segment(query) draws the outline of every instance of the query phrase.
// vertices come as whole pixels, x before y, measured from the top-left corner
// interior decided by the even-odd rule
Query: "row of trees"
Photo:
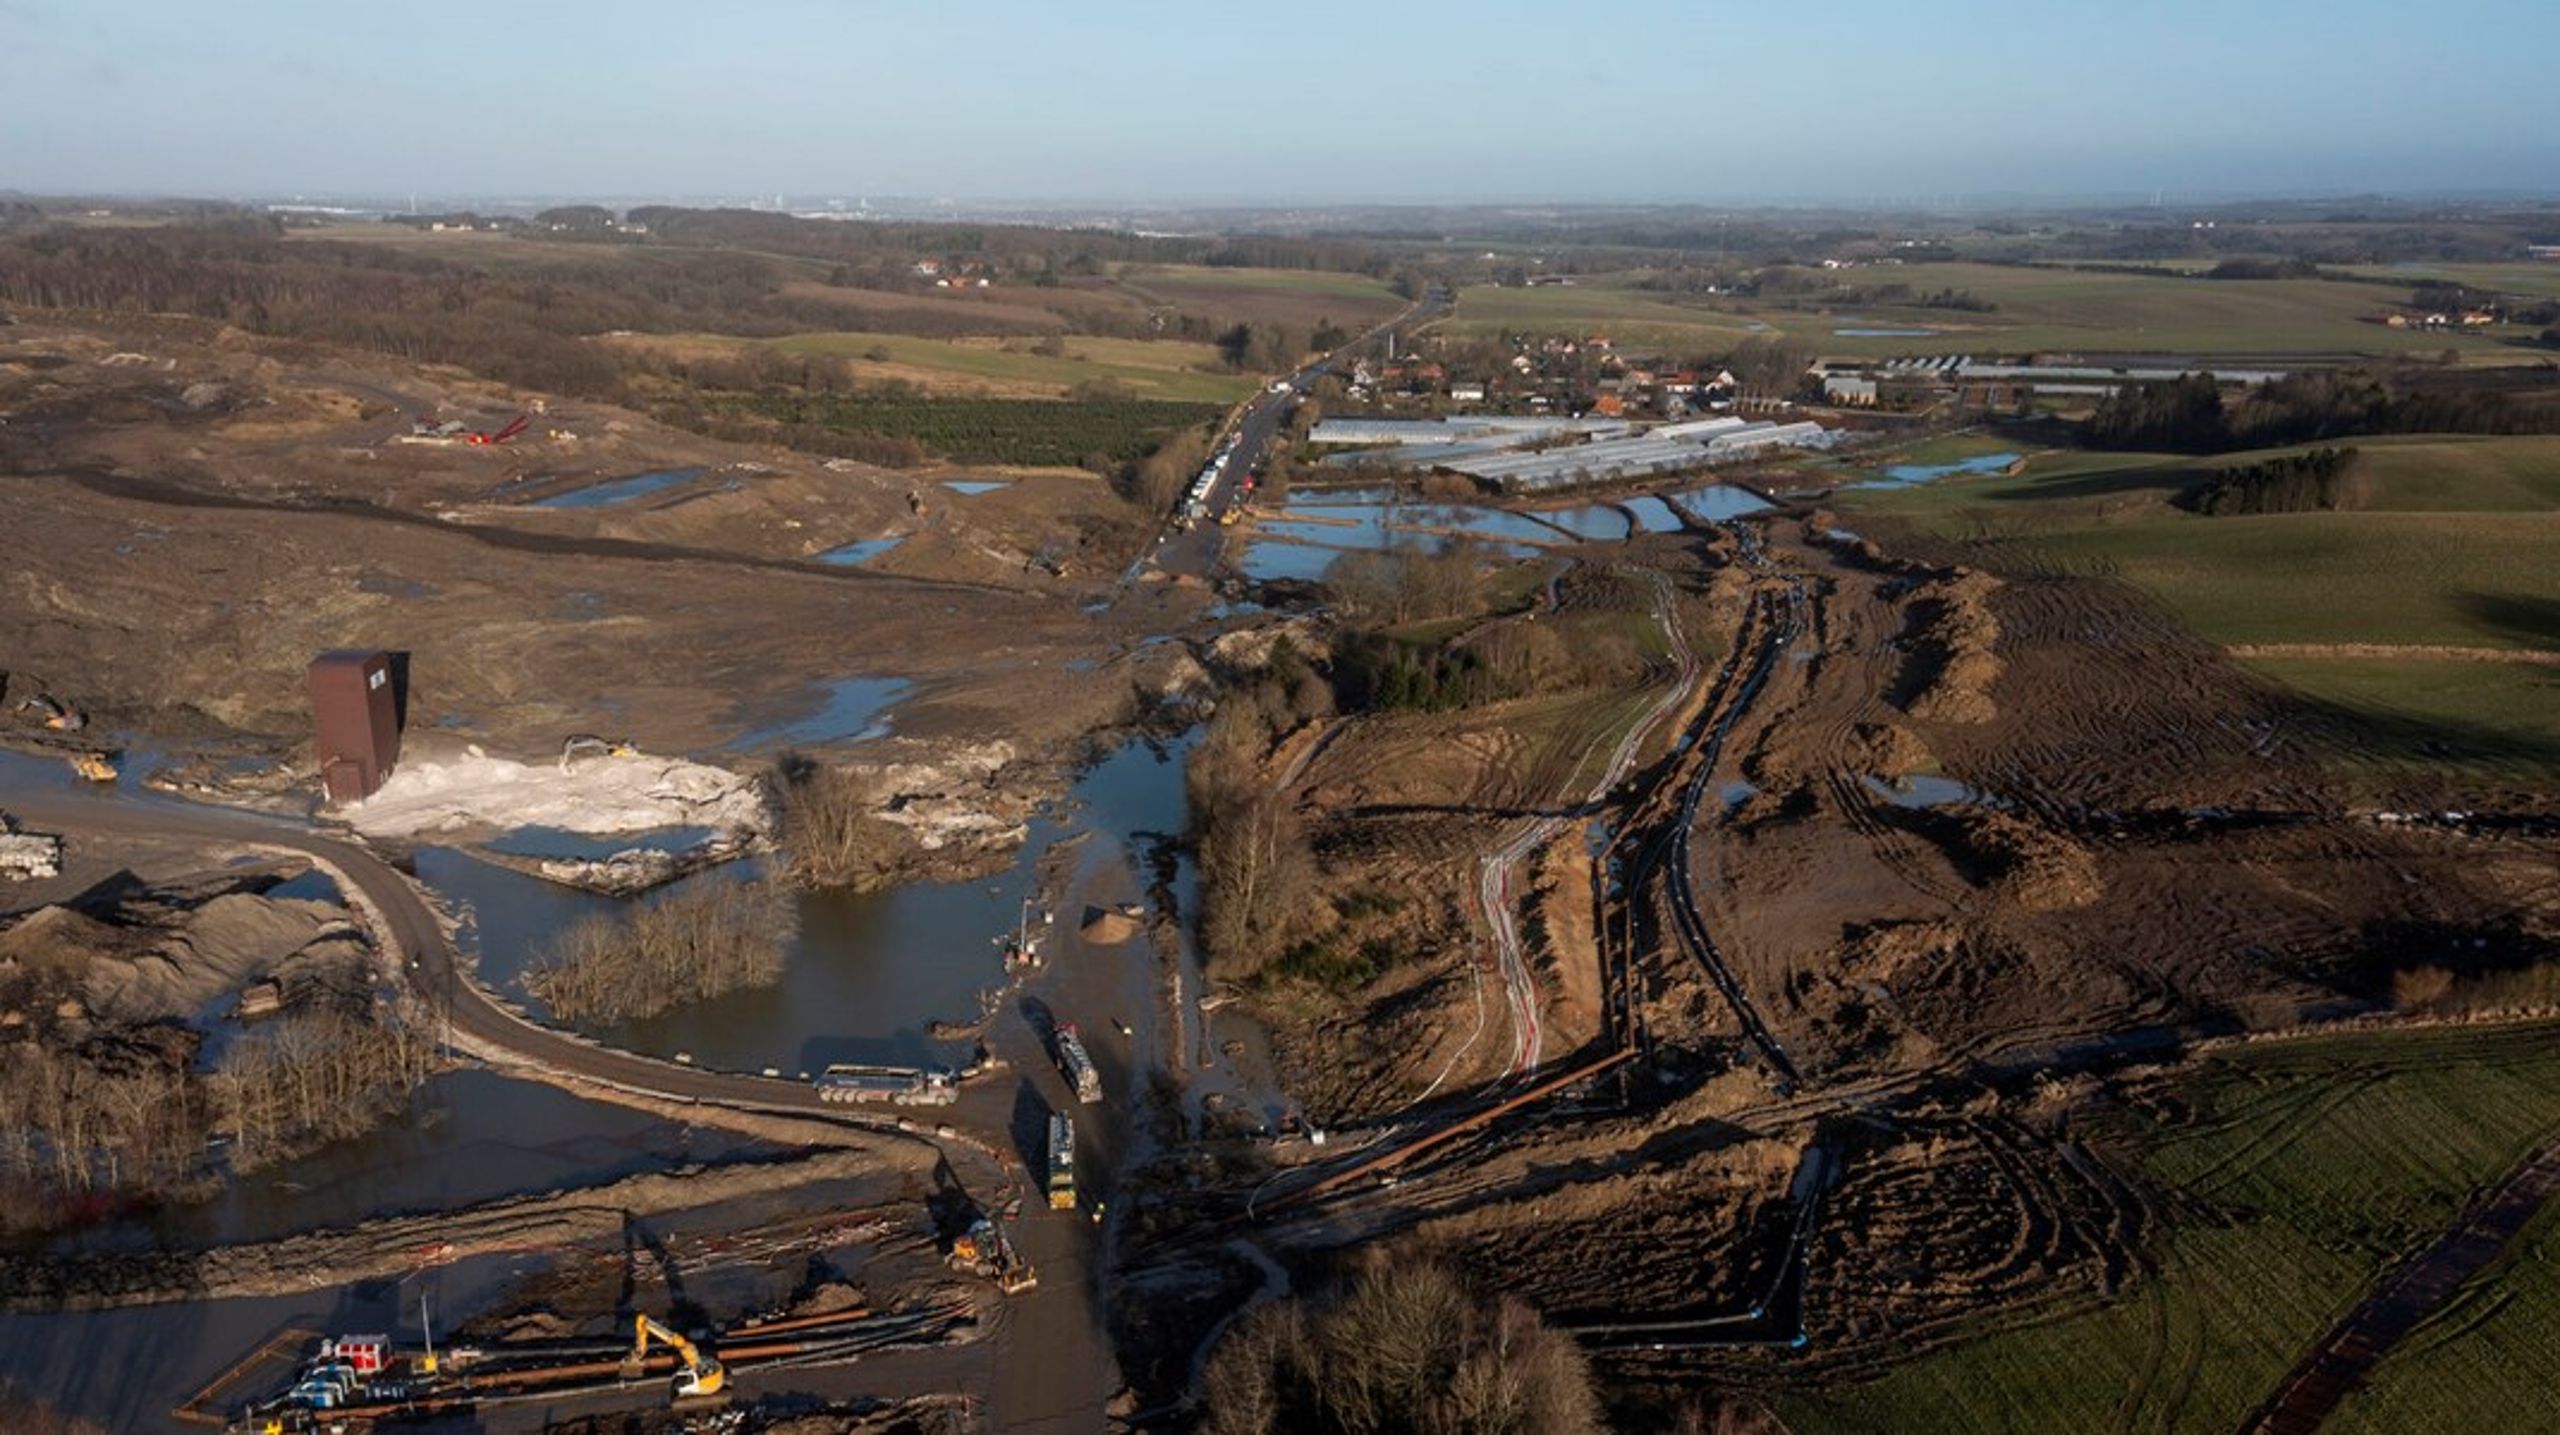
[[[211,1083],[215,1104],[235,1138],[233,1168],[246,1170],[281,1161],[321,1143],[359,1134],[402,1107],[435,1066],[437,1042],[425,1023],[393,1014],[374,1020],[323,1007],[295,1013],[242,1035],[224,1053]]]
[[[2279,446],[2365,435],[2418,432],[2499,434],[2560,432],[2560,404],[2520,402],[2507,392],[2485,386],[2398,386],[2368,372],[2323,370],[2293,375],[2260,385],[2227,402],[2213,376],[2202,372],[2173,380],[2124,386],[2100,401],[2084,428],[2089,441],[2100,447],[2206,452]]]
[[[2184,506],[2209,516],[2257,515],[2339,510],[2362,506],[2365,494],[2353,471],[2356,449],[2327,447],[2222,469],[2180,497]]]
[[[621,917],[600,914],[582,918],[560,933],[525,975],[525,986],[558,1015],[569,1020],[612,1023],[642,1018],[742,988],[771,985],[782,974],[786,944],[797,931],[796,909],[783,889],[762,881],[706,880],[677,887]]]
[[[1284,642],[1254,677],[1229,687],[1185,765],[1186,794],[1203,902],[1200,935],[1205,956],[1225,975],[1248,979],[1291,948],[1330,913],[1320,911],[1317,863],[1302,819],[1285,794],[1274,790],[1263,767],[1276,738],[1332,711],[1331,685]]]

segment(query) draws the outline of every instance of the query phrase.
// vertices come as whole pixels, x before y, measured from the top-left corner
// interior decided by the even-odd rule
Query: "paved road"
[[[1262,466],[1291,411],[1313,383],[1391,332],[1426,323],[1446,312],[1450,302],[1447,295],[1435,292],[1386,321],[1286,377],[1287,390],[1266,389],[1249,403],[1231,432],[1232,441],[1205,498],[1205,516],[1186,531],[1175,527],[1170,515],[1154,546],[1131,567],[1128,577],[1133,578],[1152,565],[1169,574],[1212,578],[1222,559],[1224,531],[1216,521],[1244,500],[1243,478]]]

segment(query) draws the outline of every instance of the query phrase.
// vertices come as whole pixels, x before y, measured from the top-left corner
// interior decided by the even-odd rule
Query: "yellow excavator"
[[[582,756],[599,756],[615,758],[626,758],[640,755],[640,748],[629,739],[611,739],[592,734],[572,734],[564,740],[560,757],[560,770],[565,773],[570,770],[574,758]]]
[[[673,1393],[678,1398],[715,1395],[725,1388],[726,1370],[716,1358],[706,1354],[691,1340],[640,1313],[635,1316],[635,1343],[624,1363],[626,1375],[635,1378],[644,1367],[650,1341],[653,1337],[676,1352],[682,1363],[673,1380]]]
[[[111,754],[97,751],[75,753],[68,760],[76,776],[85,781],[104,783],[112,783],[118,780],[118,772]]]

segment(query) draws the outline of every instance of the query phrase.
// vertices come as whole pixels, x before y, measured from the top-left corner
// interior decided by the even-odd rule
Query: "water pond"
[[[619,505],[697,478],[706,471],[700,467],[686,467],[649,472],[555,495],[535,501],[534,507],[550,509],[573,509]]]
[[[892,550],[905,540],[906,535],[894,535],[886,537],[849,543],[815,554],[814,561],[832,566],[859,566]]]
[[[1882,488],[1919,486],[1945,477],[2001,472],[2019,460],[2020,455],[2013,452],[2002,452],[1936,464],[1903,464],[1884,468],[1878,477],[1847,485],[1854,488]]]
[[[1670,501],[1699,520],[1706,522],[1721,522],[1766,510],[1770,506],[1749,490],[1726,484],[1714,484],[1669,495]]]
[[[885,734],[889,726],[882,714],[912,689],[907,679],[856,677],[818,685],[802,713],[746,731],[728,745],[734,748],[752,750],[861,740]]]

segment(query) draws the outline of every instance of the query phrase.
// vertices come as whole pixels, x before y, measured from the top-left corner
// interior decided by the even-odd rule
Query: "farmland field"
[[[2514,263],[2418,263],[2384,266],[2353,266],[2349,272],[2415,286],[2422,283],[2454,283],[2499,293],[2560,297],[2560,262],[2518,262]]]
[[[771,341],[771,346],[787,354],[821,354],[853,361],[865,377],[909,378],[930,389],[1019,397],[1059,397],[1080,383],[1103,379],[1125,385],[1141,398],[1224,404],[1247,396],[1259,386],[1255,376],[1223,371],[1217,350],[1206,343],[1062,336],[1063,355],[1035,354],[1030,339],[926,339],[887,333],[850,331],[797,335]]]
[[[1648,293],[1600,278],[1565,287],[1465,289],[1451,324],[1456,332],[1485,335],[1504,329],[1605,330],[1619,342],[1705,353],[1727,347],[1759,326],[1801,340],[1826,353],[1860,356],[1939,353],[2138,352],[2249,356],[2289,354],[2437,354],[2451,348],[2479,361],[2518,362],[2531,356],[2488,337],[2392,330],[2368,320],[2406,297],[2383,286],[2336,280],[2212,280],[2168,274],[2095,273],[2052,267],[1949,262],[1860,268],[1838,273],[1837,282],[1851,287],[1905,286],[1916,294],[1952,289],[1994,304],[1992,312],[1973,312],[1867,301],[1837,302],[1808,297],[1800,308],[1777,298],[1735,299]],[[1842,329],[1927,330],[1926,334],[1844,335]]]
[[[1455,314],[1441,325],[1450,332],[1483,337],[1506,330],[1584,335],[1606,332],[1616,344],[1658,347],[1677,352],[1720,352],[1756,331],[1751,320],[1697,304],[1675,302],[1673,297],[1592,282],[1571,286],[1511,287],[1475,286],[1460,290]]]
[[[1043,467],[1072,467],[1095,455],[1114,462],[1134,461],[1166,433],[1216,419],[1218,406],[1158,400],[1057,401],[967,398],[914,399],[849,396],[812,397],[761,394],[734,401],[743,411],[786,423],[802,423],[917,442],[932,454],[958,462]]]
[[[1284,325],[1303,334],[1326,320],[1354,333],[1396,314],[1405,304],[1385,283],[1356,274],[1320,271],[1164,265],[1132,265],[1117,274],[1118,286],[1144,301],[1203,316]]]
[[[2177,1082],[2189,1115],[2168,1125],[2130,1130],[2133,1173],[2170,1197],[2156,1208],[2178,1212],[2152,1252],[2156,1269],[2113,1303],[2042,1323],[1991,1331],[1905,1364],[1869,1384],[1805,1394],[1782,1405],[1798,1431],[2232,1430],[2380,1273],[2450,1225],[2469,1194],[2502,1175],[2560,1123],[2560,1032],[2541,1026],[2363,1034],[2264,1046],[2210,1058]],[[2405,1420],[2355,1429],[2498,1428],[2450,1419],[2456,1409],[2485,1409],[2481,1395],[2394,1373],[2380,1393]],[[2508,1302],[2507,1342],[2548,1353],[2560,1308]],[[2545,1359],[2502,1378],[2521,1390],[2525,1371],[2549,1368]],[[2547,1270],[2517,1277],[2550,1285]]]

